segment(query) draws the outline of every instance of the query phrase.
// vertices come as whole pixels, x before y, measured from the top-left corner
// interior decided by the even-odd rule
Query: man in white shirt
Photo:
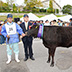
[[[48,20],[46,20],[44,26],[50,26],[50,24]]]
[[[31,60],[35,60],[33,56],[32,43],[33,38],[30,36],[29,37],[27,36],[23,37],[22,40],[24,45],[24,49],[25,55],[24,61],[27,61],[28,59],[29,56]],[[30,26],[33,24],[29,22],[29,17],[26,13],[24,16],[24,21],[21,25],[20,23],[20,26],[22,29],[24,33],[28,31]]]

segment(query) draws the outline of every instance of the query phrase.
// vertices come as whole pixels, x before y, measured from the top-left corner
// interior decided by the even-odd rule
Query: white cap
[[[20,21],[19,21],[16,23],[20,24]]]
[[[1,24],[5,23],[3,22],[2,20]]]

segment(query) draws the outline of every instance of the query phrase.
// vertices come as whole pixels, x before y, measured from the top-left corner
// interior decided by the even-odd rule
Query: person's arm
[[[20,24],[21,29],[22,28],[22,24]]]
[[[23,32],[21,27],[17,24],[16,23],[16,28],[18,33],[24,37],[25,35]]]

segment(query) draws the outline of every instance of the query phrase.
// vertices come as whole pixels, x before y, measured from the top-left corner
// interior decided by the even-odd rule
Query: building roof
[[[56,5],[61,9],[61,6],[54,0],[53,0]],[[46,1],[42,1],[42,3],[50,1],[48,0],[44,0]]]

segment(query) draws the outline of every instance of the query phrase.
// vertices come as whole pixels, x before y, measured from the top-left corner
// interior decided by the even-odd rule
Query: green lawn
[[[7,19],[6,16],[0,16],[0,20],[4,20],[3,21]],[[24,16],[22,15],[14,15],[13,18],[15,18],[19,17],[20,18]],[[40,18],[46,15],[40,15],[42,14],[38,15],[35,15]],[[66,15],[57,15],[55,16],[60,17],[64,16]]]
[[[66,15],[64,15],[55,15],[58,17],[62,17]]]
[[[40,18],[44,16],[38,15],[36,16]]]
[[[6,18],[6,16],[0,16],[0,20],[3,20],[3,22]]]
[[[18,18],[16,17],[22,18],[24,16],[22,15],[14,15],[13,18]],[[0,16],[0,20],[4,20],[3,21],[7,19],[6,16]],[[40,18],[44,16],[38,15],[36,15]]]
[[[0,20],[4,20],[3,21],[7,19],[7,16],[0,16]],[[21,15],[14,15],[13,18],[15,18],[19,17],[20,18],[24,16]]]

